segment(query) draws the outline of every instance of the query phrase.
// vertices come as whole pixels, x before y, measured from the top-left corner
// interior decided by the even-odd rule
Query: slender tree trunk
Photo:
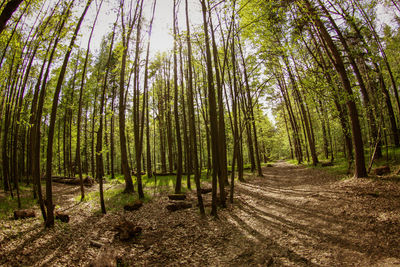
[[[364,80],[362,77],[360,70],[358,66],[351,50],[346,40],[341,31],[332,17],[324,5],[321,0],[318,1],[324,13],[328,18],[330,22],[338,36],[345,50],[350,63],[359,85],[362,95],[366,113],[368,119],[372,137],[371,143],[375,144],[377,140],[378,131],[374,113],[373,111],[374,109],[371,103],[369,94],[366,87]],[[382,156],[381,147],[378,143],[376,155],[379,159]],[[399,108],[400,111],[400,105]]]
[[[0,15],[0,35],[5,28],[7,22],[11,17],[12,15],[23,1],[24,0],[10,0],[6,5],[2,11],[2,12]]]
[[[249,78],[247,72],[246,64],[241,45],[239,40],[239,48],[242,60],[244,75],[246,90],[246,94],[247,98],[248,108],[250,119],[250,136],[253,135],[254,143],[255,162],[258,176],[262,177],[263,176],[261,166],[259,151],[258,144],[257,132],[256,127],[254,115],[253,105],[253,101],[250,92]],[[251,127],[253,131],[251,134]]]
[[[180,125],[178,107],[179,98],[178,93],[179,92],[178,88],[177,57],[177,28],[177,7],[176,0],[174,0],[173,15],[173,24],[174,42],[174,46],[173,50],[174,50],[173,56],[174,64],[173,68],[174,76],[174,105],[175,127],[176,131],[177,151],[178,155],[177,160],[177,174],[175,188],[175,194],[181,193],[182,175],[182,164],[183,160],[182,151],[182,143],[181,138]]]
[[[52,107],[50,118],[48,138],[47,154],[46,169],[46,202],[47,214],[46,227],[52,227],[54,224],[54,209],[52,197],[52,167],[53,145],[54,129],[55,125],[56,117],[57,112],[58,100],[65,74],[70,55],[74,45],[77,36],[82,22],[90,5],[93,0],[88,0],[85,8],[78,22],[72,37],[66,54],[60,72],[55,90]]]
[[[214,63],[216,86],[217,91],[218,111],[218,142],[217,140],[218,148],[218,153],[219,167],[218,171],[220,198],[220,204],[222,208],[226,207],[226,196],[224,188],[225,184],[227,181],[227,170],[226,147],[225,124],[224,114],[223,95],[222,85],[224,77],[221,77],[220,72],[219,63],[218,50],[215,39],[214,28],[212,23],[212,19],[210,19],[210,26],[211,34],[212,48]],[[209,7],[209,17],[212,17],[210,6]]]
[[[130,21],[127,33],[124,20],[124,0],[121,1],[122,13],[121,17],[122,33],[122,43],[123,45],[121,61],[120,81],[119,100],[119,126],[120,140],[121,158],[121,162],[122,172],[124,176],[125,182],[125,192],[128,193],[134,192],[133,182],[131,176],[129,168],[127,148],[126,146],[125,123],[125,111],[126,107],[125,94],[125,72],[129,46],[130,37],[137,15],[137,11],[139,6],[139,2],[136,3],[135,17]]]
[[[136,176],[138,187],[138,195],[140,199],[144,198],[143,186],[141,176],[141,163],[143,127],[144,127],[144,112],[140,113],[140,103],[139,80],[139,57],[140,59],[139,50],[139,46],[141,38],[140,34],[141,34],[142,7],[143,1],[141,1],[138,17],[136,37],[136,47],[134,63],[134,81],[133,104],[133,116],[134,132],[135,148],[136,170]],[[147,71],[148,57],[146,57],[145,82],[145,87],[147,87]],[[143,104],[143,112],[145,108]]]
[[[207,13],[205,0],[201,0],[202,9],[203,17],[203,24],[205,37],[206,59],[207,73],[208,99],[209,107],[210,129],[211,137],[212,159],[212,206],[211,215],[217,218],[217,175],[219,171],[219,159],[218,138],[219,134],[218,131],[217,110],[217,105],[216,101],[214,83],[213,76],[211,55],[210,46],[210,41],[208,33]]]
[[[195,119],[194,104],[193,84],[192,61],[192,52],[190,36],[189,14],[188,9],[188,0],[185,0],[185,4],[186,23],[187,31],[186,37],[188,49],[188,90],[187,99],[189,115],[189,127],[191,147],[191,157],[193,165],[194,173],[194,177],[196,185],[196,191],[200,213],[204,216],[205,212],[201,192],[201,186],[200,182],[201,174],[198,162],[198,158],[197,147]]]
[[[323,39],[324,39],[329,50],[327,52],[332,55],[331,61],[339,75],[343,86],[345,90],[348,95],[347,103],[346,104],[349,111],[351,122],[353,142],[355,153],[355,171],[354,176],[358,178],[359,177],[366,177],[367,175],[365,165],[365,161],[363,143],[357,107],[353,99],[353,93],[349,79],[341,56],[337,48],[327,30],[322,22],[317,15],[315,10],[310,4],[309,0],[304,0],[307,9],[312,19],[315,23],[318,28]]]
[[[79,93],[78,111],[77,122],[77,132],[76,155],[76,161],[75,165],[76,165],[78,169],[78,173],[80,181],[81,201],[84,199],[85,195],[85,191],[84,191],[82,171],[81,154],[81,126],[82,108],[82,104],[83,92],[85,81],[87,66],[89,56],[91,39],[93,35],[93,33],[96,23],[100,9],[100,8],[99,8],[96,14],[90,34],[87,47],[82,73],[81,83]],[[103,2],[102,0],[100,6],[101,8],[101,6]]]

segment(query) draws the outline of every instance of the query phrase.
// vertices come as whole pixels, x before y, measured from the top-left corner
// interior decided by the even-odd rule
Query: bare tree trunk
[[[58,100],[65,74],[70,55],[74,45],[77,36],[82,22],[90,5],[93,0],[88,0],[84,10],[78,22],[72,37],[66,54],[60,72],[55,90],[52,107],[50,118],[48,138],[47,152],[46,167],[46,202],[47,214],[46,227],[50,227],[54,226],[54,209],[52,197],[52,167],[53,145],[54,130],[55,126],[56,116],[57,112]]]
[[[358,178],[359,177],[367,177],[367,174],[365,166],[365,161],[363,143],[360,125],[357,108],[352,96],[353,96],[353,92],[351,86],[342,58],[337,48],[327,30],[322,22],[317,15],[314,8],[310,4],[309,0],[304,0],[307,9],[312,19],[318,28],[323,39],[324,39],[329,50],[327,52],[332,55],[331,61],[339,75],[343,86],[345,90],[348,95],[347,103],[346,104],[349,111],[351,122],[353,142],[355,153],[355,171],[354,176]]]
[[[11,17],[12,15],[23,1],[24,0],[10,0],[6,5],[0,15],[0,34],[1,34],[5,27],[7,22]]]
[[[218,132],[217,107],[214,84],[213,76],[211,55],[210,46],[210,41],[208,33],[207,13],[205,0],[201,0],[202,9],[203,17],[203,24],[205,37],[206,57],[207,74],[208,94],[209,111],[210,125],[211,138],[212,158],[212,204],[211,216],[217,217],[217,175],[219,171],[219,159],[218,138],[219,134]]]
[[[222,90],[222,82],[223,78],[220,74],[219,63],[218,50],[215,39],[214,28],[212,23],[212,19],[210,19],[210,25],[213,57],[216,81],[217,96],[218,106],[218,142],[217,140],[218,148],[218,156],[219,164],[218,173],[218,177],[220,196],[220,204],[222,208],[226,207],[226,196],[224,188],[225,184],[227,181],[227,170],[226,147],[225,125],[224,114],[224,110]],[[209,17],[212,17],[210,6],[208,6],[209,10]]]
[[[136,2],[136,6],[134,18],[129,21],[128,30],[126,33],[126,26],[124,20],[124,1],[122,0],[121,2],[122,16],[121,14],[122,36],[122,41],[123,46],[122,55],[120,77],[119,103],[119,130],[120,136],[121,158],[121,162],[122,172],[124,176],[125,180],[125,192],[128,193],[134,192],[133,182],[131,176],[129,168],[127,149],[126,145],[125,126],[125,111],[126,107],[125,98],[125,72],[127,57],[129,46],[130,36],[137,17],[137,13],[139,5],[139,2]]]
[[[174,105],[175,127],[176,132],[177,150],[177,172],[175,188],[175,193],[177,194],[181,193],[182,181],[182,164],[183,160],[182,151],[182,143],[181,138],[180,125],[178,107],[179,98],[178,93],[179,92],[178,87],[177,59],[177,35],[177,7],[176,0],[174,0],[173,13],[173,27],[174,39],[173,58],[174,64],[173,68],[174,76]]]
[[[82,171],[81,154],[81,126],[82,108],[83,88],[84,88],[87,66],[90,49],[90,45],[96,23],[100,9],[100,8],[99,8],[96,14],[90,34],[87,47],[84,63],[82,72],[81,83],[79,93],[78,111],[77,122],[77,132],[76,155],[76,165],[78,169],[78,171],[80,182],[81,197],[81,201],[84,199],[85,195],[83,183]],[[103,1],[101,1],[100,6],[101,7]]]
[[[188,9],[188,0],[185,0],[186,28],[186,37],[188,49],[188,90],[187,99],[189,115],[189,128],[190,136],[191,156],[194,172],[194,177],[196,185],[196,191],[200,213],[204,216],[205,212],[201,192],[201,187],[200,180],[201,174],[198,162],[197,142],[196,137],[195,115],[194,108],[193,80],[192,65],[192,50],[190,36],[189,14]]]

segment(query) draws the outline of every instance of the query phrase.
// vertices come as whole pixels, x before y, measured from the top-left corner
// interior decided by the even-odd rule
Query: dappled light
[[[0,5],[0,266],[400,266],[400,49],[400,6],[397,0],[298,0],[294,1],[252,0],[3,0]]]

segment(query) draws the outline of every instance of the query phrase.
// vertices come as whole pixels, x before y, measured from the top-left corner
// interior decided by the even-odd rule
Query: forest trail
[[[90,206],[90,202],[78,204],[72,200],[80,193],[78,187],[55,184],[56,204],[72,216],[69,224],[57,223],[54,229],[45,231],[40,217],[23,221],[0,221],[0,266],[86,266],[100,255],[107,253],[128,266],[331,266],[400,266],[400,183],[381,179],[354,179],[340,180],[322,170],[290,165],[284,162],[278,162],[272,167],[265,167],[263,171],[264,177],[247,176],[245,183],[236,183],[235,204],[219,212],[219,220],[208,217],[200,220],[194,192],[188,193],[189,201],[193,201],[193,208],[172,213],[164,209],[168,202],[165,192],[154,198],[138,211],[132,212],[117,211],[102,215],[96,211],[99,206]],[[123,242],[116,238],[114,228],[123,217],[142,227],[143,231],[140,237],[129,242]],[[104,244],[100,249],[92,245],[92,240]],[[210,202],[210,195],[206,195],[206,203]]]

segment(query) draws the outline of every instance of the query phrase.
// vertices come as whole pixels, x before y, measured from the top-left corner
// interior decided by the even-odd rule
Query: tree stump
[[[118,259],[115,252],[112,250],[109,249],[104,251],[99,252],[99,253],[96,259],[92,261],[92,263],[88,266],[95,267],[116,267],[118,266],[117,261],[118,263]]]
[[[175,211],[185,209],[191,208],[192,206],[192,204],[187,202],[175,202],[177,203],[173,203],[166,206],[167,209],[172,212]]]
[[[70,219],[68,214],[64,213],[65,212],[56,211],[55,214],[55,218],[61,221],[61,222],[68,223]]]
[[[184,194],[171,194],[173,195],[168,195],[169,200],[184,200],[186,199],[186,195]]]
[[[115,227],[115,229],[118,233],[116,234],[120,236],[119,237],[121,241],[127,241],[137,236],[142,232],[142,228],[138,226],[137,227],[134,223],[124,220],[121,223]]]
[[[382,167],[377,167],[374,171],[375,175],[380,175],[389,174],[390,172],[390,167],[388,166],[380,166]]]
[[[200,192],[201,190],[201,194],[207,194],[212,192],[212,188],[201,188]]]
[[[143,202],[141,200],[137,200],[133,203],[135,204],[129,204],[124,206],[124,210],[129,211],[134,211],[139,209],[143,206]]]
[[[95,181],[92,177],[88,176],[87,177],[83,179],[83,181],[84,185],[89,186],[91,186],[95,184]]]
[[[22,219],[35,217],[36,215],[34,211],[35,210],[26,209],[24,210],[18,210],[14,211],[14,219]]]

